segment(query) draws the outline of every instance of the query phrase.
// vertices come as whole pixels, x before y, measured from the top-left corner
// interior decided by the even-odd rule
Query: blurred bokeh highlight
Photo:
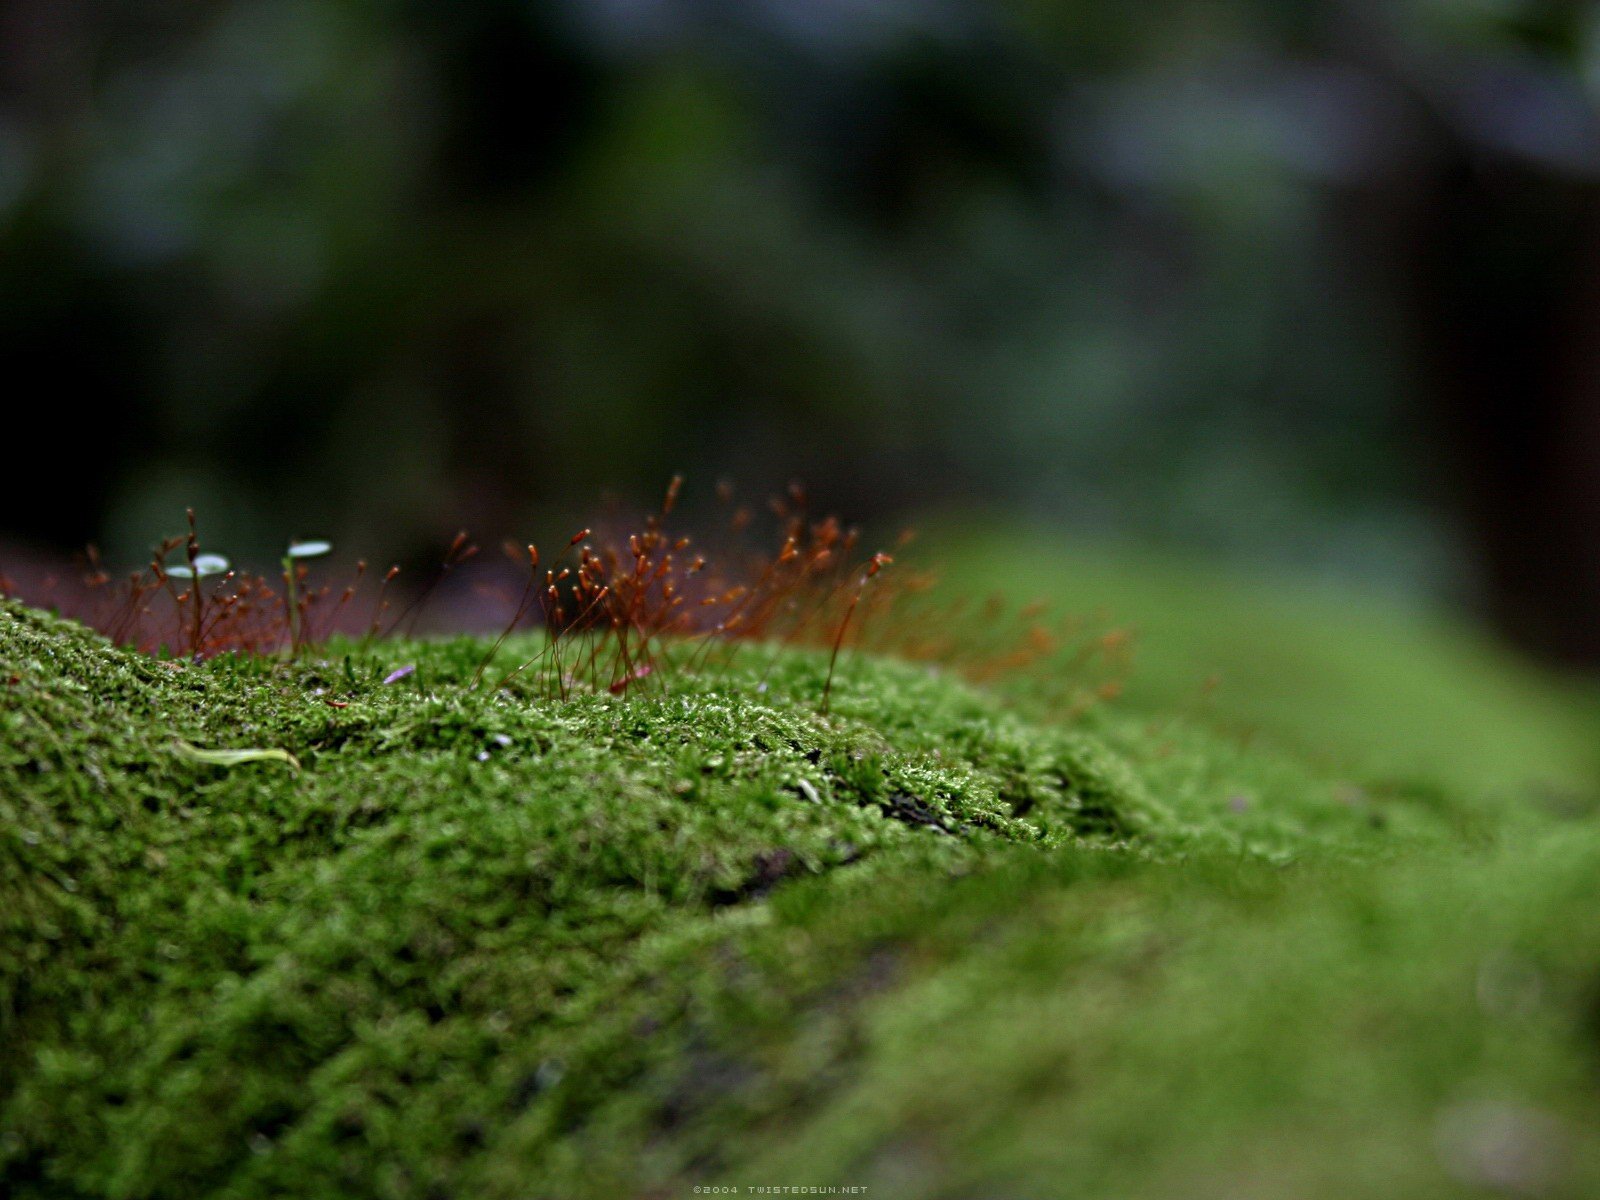
[[[0,539],[12,554],[61,555],[89,541],[134,560],[195,506],[214,546],[271,558],[290,534],[322,534],[378,559],[421,555],[463,525],[490,539],[585,513],[604,490],[652,500],[679,469],[703,489],[725,475],[755,494],[803,477],[821,505],[870,522],[947,513],[1030,534],[1015,549],[1082,538],[1255,567],[1270,565],[1479,610],[1509,639],[1551,660],[1600,667],[1600,13],[1587,3],[1471,0],[1318,3],[1218,0],[1086,5],[1024,0],[145,0],[14,0],[0,11],[0,353],[11,393]]]

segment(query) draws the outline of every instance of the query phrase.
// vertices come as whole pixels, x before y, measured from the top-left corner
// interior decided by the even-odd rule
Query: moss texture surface
[[[691,1194],[693,1186],[867,1186],[876,1197],[1064,1196],[1300,1197],[1600,1194],[1600,820],[1566,762],[1547,785],[1508,769],[1476,789],[1451,774],[1372,773],[1362,755],[1302,754],[1188,711],[1119,707],[1054,724],[1030,706],[1027,683],[981,692],[921,666],[848,657],[825,716],[818,715],[825,656],[759,648],[659,694],[550,701],[527,687],[469,689],[483,647],[472,641],[337,646],[303,664],[164,663],[119,652],[84,631],[10,603],[0,607],[0,1193],[12,1196],[602,1197]],[[287,752],[222,767],[203,757],[216,749]]]

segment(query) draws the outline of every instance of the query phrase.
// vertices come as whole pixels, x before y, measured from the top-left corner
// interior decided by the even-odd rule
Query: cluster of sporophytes
[[[752,537],[753,510],[734,502],[731,485],[718,485],[718,500],[728,513],[717,543],[732,549],[703,552],[691,535],[668,527],[683,484],[675,475],[659,508],[632,529],[581,528],[551,556],[533,542],[504,542],[505,557],[522,576],[520,591],[479,583],[477,592],[498,595],[508,615],[471,676],[469,686],[503,688],[517,680],[544,697],[568,699],[576,692],[668,691],[674,678],[732,662],[746,645],[822,647],[829,655],[818,703],[827,712],[840,655],[846,647],[943,664],[978,682],[1068,652],[1074,706],[1114,692],[1127,661],[1127,634],[1115,629],[1090,637],[1077,617],[1047,624],[1042,604],[1011,610],[999,595],[976,607],[932,598],[933,577],[925,571],[897,569],[889,552],[864,550],[859,532],[832,516],[814,518],[799,485],[767,503],[777,528],[763,547]],[[377,573],[360,560],[341,578],[316,566],[334,547],[326,540],[291,540],[272,576],[236,568],[227,556],[202,547],[194,511],[189,510],[187,533],[162,540],[145,566],[117,579],[92,547],[78,578],[51,578],[32,594],[0,575],[0,593],[56,609],[122,644],[159,656],[196,661],[228,654],[295,659],[339,635],[371,641],[416,631],[428,603],[447,578],[478,566],[479,548],[464,531],[455,536],[430,576],[404,599],[399,565]],[[532,654],[505,662],[514,635],[532,630],[543,634]]]

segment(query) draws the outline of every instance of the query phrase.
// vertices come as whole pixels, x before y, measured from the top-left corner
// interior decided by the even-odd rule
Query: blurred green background
[[[196,506],[213,546],[268,555],[290,534],[325,534],[374,558],[417,558],[463,524],[487,540],[588,512],[603,491],[647,499],[678,469],[703,490],[725,475],[756,495],[803,477],[820,505],[869,521],[956,511],[1033,533],[1016,553],[1088,540],[1229,564],[1276,567],[1476,609],[1524,648],[1581,667],[1600,665],[1600,24],[1587,3],[1463,0],[1322,3],[1168,0],[1133,5],[957,0],[151,0],[138,3],[15,0],[0,9],[0,353],[11,395],[0,536],[10,555],[60,555],[89,540],[133,557]]]

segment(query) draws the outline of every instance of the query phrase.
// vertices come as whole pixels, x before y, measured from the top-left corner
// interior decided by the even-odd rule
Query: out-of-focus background
[[[12,0],[0,10],[0,351],[8,392],[0,540],[15,554],[62,554],[90,540],[134,559],[195,505],[216,548],[266,555],[289,534],[324,534],[375,557],[419,555],[462,525],[492,537],[583,513],[603,491],[651,498],[677,469],[702,488],[727,475],[755,494],[803,477],[820,504],[864,520],[979,513],[1013,559],[1059,541],[1278,568],[1476,610],[1510,640],[1552,661],[1600,666],[1600,10],[1558,0],[1159,0],[1127,5],[965,0]]]

